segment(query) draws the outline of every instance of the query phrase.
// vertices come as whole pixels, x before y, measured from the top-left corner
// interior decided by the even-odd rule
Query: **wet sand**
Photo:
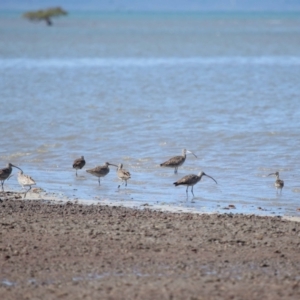
[[[44,201],[22,200],[17,194],[7,193],[1,194],[0,213],[1,241],[0,248],[1,259],[0,288],[1,299],[203,299],[300,299],[300,223],[283,219],[279,217],[264,217],[228,214],[203,215],[186,213],[173,213],[108,206],[94,205],[87,206],[68,202],[64,204],[52,203]]]

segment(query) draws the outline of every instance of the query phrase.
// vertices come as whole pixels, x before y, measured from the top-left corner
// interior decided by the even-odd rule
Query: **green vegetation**
[[[56,17],[67,15],[67,12],[61,8],[59,7],[54,7],[56,8],[51,8],[43,10],[31,11],[27,12],[23,14],[23,17],[31,21],[45,21],[48,26],[52,26],[52,22],[51,18]]]

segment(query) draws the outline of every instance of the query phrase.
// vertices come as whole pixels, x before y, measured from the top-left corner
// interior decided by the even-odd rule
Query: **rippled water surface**
[[[300,119],[300,16],[295,14],[129,14],[75,13],[56,21],[53,27],[27,22],[16,13],[0,13],[0,69],[1,137],[0,164],[4,167],[8,161],[16,164],[33,177],[46,192],[75,199],[94,200],[105,203],[121,201],[169,207],[193,208],[202,212],[229,212],[225,209],[230,203],[237,208],[230,212],[300,215],[300,165],[299,161]],[[133,175],[126,188],[116,189],[119,183],[114,166],[98,187],[97,179],[84,171],[107,161],[117,164],[121,162]],[[172,183],[187,174],[197,174],[201,169],[218,181],[218,185],[206,177],[194,187],[195,198],[186,198],[185,187],[174,187]],[[189,155],[176,176],[171,169],[162,168],[158,165],[173,156],[181,154],[183,147],[195,152],[198,158]],[[280,196],[274,187],[275,178],[267,175],[278,170],[286,184]],[[72,167],[73,159],[85,155],[87,163],[77,178]],[[6,189],[20,190],[15,175],[4,184]]]

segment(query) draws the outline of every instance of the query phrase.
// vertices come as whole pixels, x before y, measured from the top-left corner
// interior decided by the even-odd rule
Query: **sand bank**
[[[277,217],[259,217],[254,215],[173,213],[113,206],[72,204],[74,203],[50,204],[46,201],[21,200],[18,195],[10,194],[9,198],[1,194],[0,217],[1,237],[0,252],[1,256],[0,291],[1,299],[300,299],[300,223]]]

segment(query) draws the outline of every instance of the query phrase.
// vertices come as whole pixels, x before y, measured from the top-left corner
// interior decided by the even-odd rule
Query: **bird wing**
[[[100,166],[98,170],[99,173],[103,175],[106,175],[109,171],[109,167],[105,165],[106,166]]]
[[[282,186],[283,188],[284,184],[284,181],[280,179],[278,179],[277,181],[276,179],[275,185],[280,186]]]
[[[176,182],[173,184],[178,185],[188,185],[193,184],[197,182],[199,177],[197,175],[191,174],[192,175],[187,175],[180,179]]]
[[[108,174],[109,170],[108,166],[104,165],[105,166],[98,166],[92,169],[86,170],[88,173],[94,174],[98,176],[100,175],[104,175]]]
[[[4,180],[10,175],[11,171],[9,168],[3,168],[5,169],[1,169],[0,172],[0,179],[3,180]]]
[[[97,171],[99,167],[97,167],[90,169],[86,170],[86,172],[93,174],[93,173],[97,173]]]
[[[25,175],[25,176],[29,183],[33,184],[32,185],[36,184],[35,180],[30,176],[29,175]]]
[[[161,164],[161,166],[176,166],[184,160],[184,157],[182,156],[176,156],[169,159],[169,160]]]
[[[85,160],[81,159],[83,158],[79,158],[75,160],[73,164],[73,168],[80,167],[82,168],[85,164]]]
[[[121,178],[125,178],[127,179],[131,178],[131,176],[130,172],[124,169],[120,169],[118,172],[118,176]]]
[[[36,183],[34,179],[28,175],[22,174],[18,176],[18,180],[21,185],[35,185]]]

